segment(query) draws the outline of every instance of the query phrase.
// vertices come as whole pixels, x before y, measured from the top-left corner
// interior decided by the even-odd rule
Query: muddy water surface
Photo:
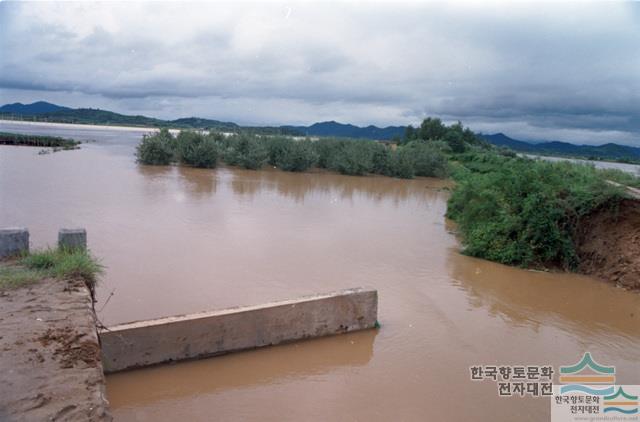
[[[587,349],[601,363],[617,366],[618,383],[640,384],[640,296],[583,276],[523,271],[459,255],[459,245],[444,218],[447,194],[442,181],[351,177],[324,173],[292,174],[271,170],[256,172],[224,168],[212,170],[136,166],[131,153],[140,132],[81,133],[97,140],[79,150],[40,156],[31,148],[0,147],[0,225],[28,225],[35,247],[54,243],[58,226],[82,226],[88,229],[90,246],[108,268],[98,291],[100,318],[107,324],[288,298],[356,286],[378,288],[382,329],[333,337],[216,358],[108,376],[108,394],[117,420],[459,420],[548,420],[549,399],[498,397],[495,383],[469,381],[469,366],[478,364],[565,365],[575,363]]]

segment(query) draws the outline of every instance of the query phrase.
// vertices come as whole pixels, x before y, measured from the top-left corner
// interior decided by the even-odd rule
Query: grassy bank
[[[19,287],[47,278],[72,279],[79,279],[85,282],[92,290],[103,269],[99,263],[88,251],[80,250],[50,249],[36,251],[15,260],[0,263],[0,289],[6,289]]]
[[[447,215],[457,223],[466,254],[502,263],[527,267],[560,267],[566,269],[575,269],[579,263],[579,257],[577,253],[576,236],[581,228],[585,218],[595,211],[609,208],[613,210],[624,196],[623,190],[606,182],[606,175],[592,167],[568,162],[549,162],[487,152],[459,155],[454,178],[457,182],[448,203]]]
[[[71,139],[58,137],[37,135],[20,134],[0,132],[0,145],[32,146],[33,147],[50,147],[65,150],[76,149],[81,142]]]

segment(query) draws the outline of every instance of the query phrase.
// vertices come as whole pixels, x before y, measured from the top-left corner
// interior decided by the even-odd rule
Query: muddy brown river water
[[[98,290],[99,317],[106,324],[276,300],[358,286],[378,288],[380,329],[108,376],[108,396],[117,421],[300,420],[438,420],[536,421],[549,419],[549,398],[498,397],[496,383],[470,381],[470,365],[568,365],[577,362],[587,350],[601,363],[615,366],[619,384],[640,384],[640,296],[580,275],[525,271],[459,255],[459,243],[445,219],[447,192],[445,182],[428,179],[407,181],[377,177],[351,177],[325,173],[290,174],[271,169],[258,172],[226,168],[211,170],[136,165],[132,153],[141,132],[1,124],[0,130],[62,134],[65,129],[79,138],[96,140],[78,150],[38,156],[38,150],[24,147],[0,147],[0,226],[29,226],[34,247],[54,244],[60,226],[82,226],[88,229],[90,247],[107,268]]]

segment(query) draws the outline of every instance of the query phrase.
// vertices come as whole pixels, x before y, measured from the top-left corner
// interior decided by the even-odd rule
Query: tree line
[[[256,170],[266,165],[270,165],[285,171],[302,172],[314,167],[331,170],[347,175],[359,175],[374,174],[409,179],[418,176],[445,178],[449,173],[449,156],[462,153],[471,148],[482,148],[488,145],[467,128],[458,123],[446,127],[439,119],[424,119],[419,129],[408,127],[404,137],[395,144],[386,144],[370,140],[333,138],[305,139],[282,136],[268,136],[245,132],[228,135],[213,132],[207,133],[183,130],[175,137],[165,128],[154,134],[144,136],[136,151],[137,161],[143,164],[160,165],[178,164],[204,168],[214,168],[221,162],[233,166]]]

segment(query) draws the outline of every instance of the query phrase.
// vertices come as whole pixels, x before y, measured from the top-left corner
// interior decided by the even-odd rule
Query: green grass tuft
[[[20,266],[10,265],[2,265],[0,268],[0,290],[10,289],[30,284],[43,278],[46,275],[41,271],[29,269]]]
[[[81,279],[92,289],[98,281],[98,277],[103,273],[103,267],[88,251],[80,250],[52,249],[50,248],[33,252],[21,258],[15,263],[0,265],[0,289],[13,288],[25,285],[51,276],[59,279]]]

